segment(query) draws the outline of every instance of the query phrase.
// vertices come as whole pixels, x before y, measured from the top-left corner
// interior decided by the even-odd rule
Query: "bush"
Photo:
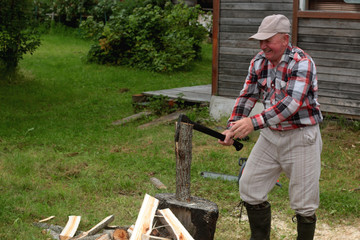
[[[102,63],[134,66],[140,68],[159,72],[170,71],[188,66],[194,59],[200,56],[201,50],[201,43],[204,39],[206,35],[206,30],[197,20],[201,11],[199,6],[195,7],[189,7],[184,4],[173,5],[170,1],[162,0],[148,0],[142,1],[138,0],[136,1],[126,1],[116,6],[112,10],[113,14],[107,23],[98,22],[93,18],[89,18],[80,25],[87,36],[94,38],[95,43],[91,48],[88,54],[88,60],[93,62]]]
[[[19,61],[25,53],[33,53],[40,44],[40,40],[39,35],[35,29],[35,26],[33,14],[32,1],[30,0],[21,1],[17,0],[1,0],[0,17],[0,73],[6,76],[14,74],[18,65]]]

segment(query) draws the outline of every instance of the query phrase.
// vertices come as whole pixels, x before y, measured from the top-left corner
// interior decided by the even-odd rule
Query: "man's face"
[[[280,61],[283,54],[288,44],[289,39],[289,35],[279,33],[268,39],[264,40],[260,40],[260,48],[264,51],[265,55],[265,57],[275,65],[277,65]]]

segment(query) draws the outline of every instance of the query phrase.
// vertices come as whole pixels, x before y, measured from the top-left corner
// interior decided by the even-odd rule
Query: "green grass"
[[[194,63],[190,70],[165,74],[153,73],[125,67],[104,66],[89,64],[84,61],[90,42],[79,39],[69,34],[52,34],[43,36],[42,46],[32,55],[27,55],[21,63],[22,77],[11,83],[0,81],[0,239],[47,239],[37,227],[32,226],[32,222],[53,215],[57,216],[51,223],[65,226],[68,215],[82,215],[80,230],[87,230],[110,213],[115,215],[114,225],[122,226],[134,224],[145,193],[152,195],[163,192],[175,192],[174,124],[165,124],[141,130],[136,127],[150,120],[146,118],[120,126],[110,125],[114,121],[132,115],[135,110],[132,105],[132,95],[147,91],[211,83],[211,45],[204,44],[203,59]],[[322,127],[324,145],[321,184],[321,204],[318,214],[321,220],[330,223],[359,220],[360,210],[360,192],[351,190],[360,186],[359,132],[335,122],[326,122]],[[193,195],[205,198],[218,204],[220,211],[216,240],[234,239],[234,234],[247,238],[247,225],[238,224],[234,211],[239,200],[237,183],[201,178],[200,171],[211,171],[237,175],[239,170],[237,159],[248,155],[258,136],[258,132],[253,133],[240,153],[220,145],[212,138],[195,131],[193,141],[192,182],[191,191]],[[284,188],[275,188],[270,195],[274,212],[284,214],[290,219],[293,213],[289,207],[287,192],[287,180],[283,175],[280,180]],[[153,176],[159,178],[169,189],[157,190],[148,179]],[[225,126],[225,119],[219,122],[206,122],[210,127]]]

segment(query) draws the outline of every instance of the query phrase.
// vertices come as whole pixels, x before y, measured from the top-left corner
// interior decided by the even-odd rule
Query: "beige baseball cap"
[[[275,14],[266,17],[262,20],[261,24],[258,29],[258,32],[250,37],[249,36],[249,40],[264,40],[270,38],[276,34],[279,33],[290,33],[290,23],[289,19],[285,16],[280,14]]]

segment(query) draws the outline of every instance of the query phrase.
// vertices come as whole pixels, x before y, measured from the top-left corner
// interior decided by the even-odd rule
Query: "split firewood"
[[[129,235],[130,238],[134,230],[135,226],[136,225],[131,225],[127,230],[127,231]]]
[[[158,214],[163,216],[163,218],[160,217],[159,219],[172,236],[172,238],[179,240],[194,240],[194,239],[181,223],[172,212],[171,210],[167,208],[168,209],[158,210]]]
[[[143,233],[142,238],[141,240],[171,240],[173,239],[161,237],[148,235],[144,234]]]
[[[104,234],[99,237],[95,239],[97,240],[111,240],[111,239],[108,234]]]
[[[132,234],[130,238],[130,240],[140,240],[143,234],[150,234],[152,229],[154,217],[160,201],[146,194],[143,202],[137,219],[135,225],[135,227]]]
[[[122,229],[116,229],[113,234],[113,240],[128,240],[129,238],[129,236],[126,230]]]
[[[73,237],[75,234],[79,225],[81,218],[81,216],[69,216],[69,219],[65,227],[60,234],[60,240],[67,240]]]
[[[96,225],[86,232],[84,232],[79,236],[75,238],[75,239],[79,240],[84,238],[84,237],[93,235],[97,233],[105,227],[111,222],[114,220],[114,216],[112,214],[104,219]]]
[[[155,187],[159,189],[167,189],[167,187],[158,179],[154,177],[153,177],[151,178],[150,179],[150,180]]]

